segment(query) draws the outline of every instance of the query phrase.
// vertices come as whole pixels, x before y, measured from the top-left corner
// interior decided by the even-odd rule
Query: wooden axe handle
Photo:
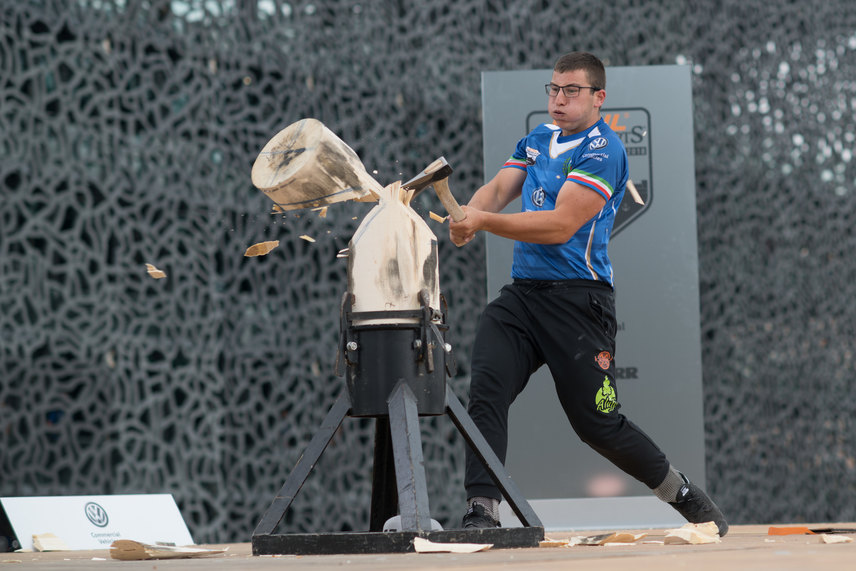
[[[465,219],[467,217],[451,193],[448,183],[448,178],[444,178],[433,183],[436,192],[441,202],[446,210],[454,221],[458,222]]]

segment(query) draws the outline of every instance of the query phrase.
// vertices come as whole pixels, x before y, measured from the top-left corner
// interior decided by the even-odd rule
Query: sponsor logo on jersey
[[[546,196],[545,192],[542,187],[538,187],[532,191],[531,197],[533,204],[539,207],[542,207],[545,201],[545,196]]]
[[[581,158],[588,159],[593,159],[602,162],[609,158],[609,154],[601,152],[591,152],[583,154]]]
[[[526,150],[527,159],[526,162],[527,166],[531,166],[534,165],[537,159],[540,155],[540,152],[538,150],[531,147],[527,147]]]
[[[593,150],[592,151],[604,148],[608,145],[608,140],[604,137],[598,137],[592,141],[589,145],[589,150]]]

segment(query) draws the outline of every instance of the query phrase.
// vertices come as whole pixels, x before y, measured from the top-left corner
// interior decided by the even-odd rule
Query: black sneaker
[[[500,527],[500,522],[491,516],[483,505],[479,503],[473,503],[462,518],[462,528],[466,529],[483,528],[493,528]]]
[[[689,523],[701,523],[712,521],[717,525],[720,537],[725,536],[728,530],[728,525],[721,511],[704,491],[694,484],[681,474],[685,482],[679,490],[675,502],[669,502]]]

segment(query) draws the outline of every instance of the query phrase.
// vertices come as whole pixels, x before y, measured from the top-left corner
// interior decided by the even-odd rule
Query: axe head
[[[449,177],[453,170],[444,157],[441,156],[430,164],[420,173],[408,181],[402,184],[402,189],[407,190],[412,190],[414,197],[437,181],[442,180]]]

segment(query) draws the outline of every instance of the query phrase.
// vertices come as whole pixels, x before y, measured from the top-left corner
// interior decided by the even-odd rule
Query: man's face
[[[556,96],[548,96],[548,110],[556,125],[560,127],[563,135],[571,135],[582,131],[594,124],[600,118],[600,109],[605,98],[605,90],[595,91],[591,89],[581,89],[578,95],[574,97],[567,97],[561,89]],[[591,86],[584,70],[576,70],[562,73],[553,72],[551,83],[560,86],[572,85],[583,86]]]

